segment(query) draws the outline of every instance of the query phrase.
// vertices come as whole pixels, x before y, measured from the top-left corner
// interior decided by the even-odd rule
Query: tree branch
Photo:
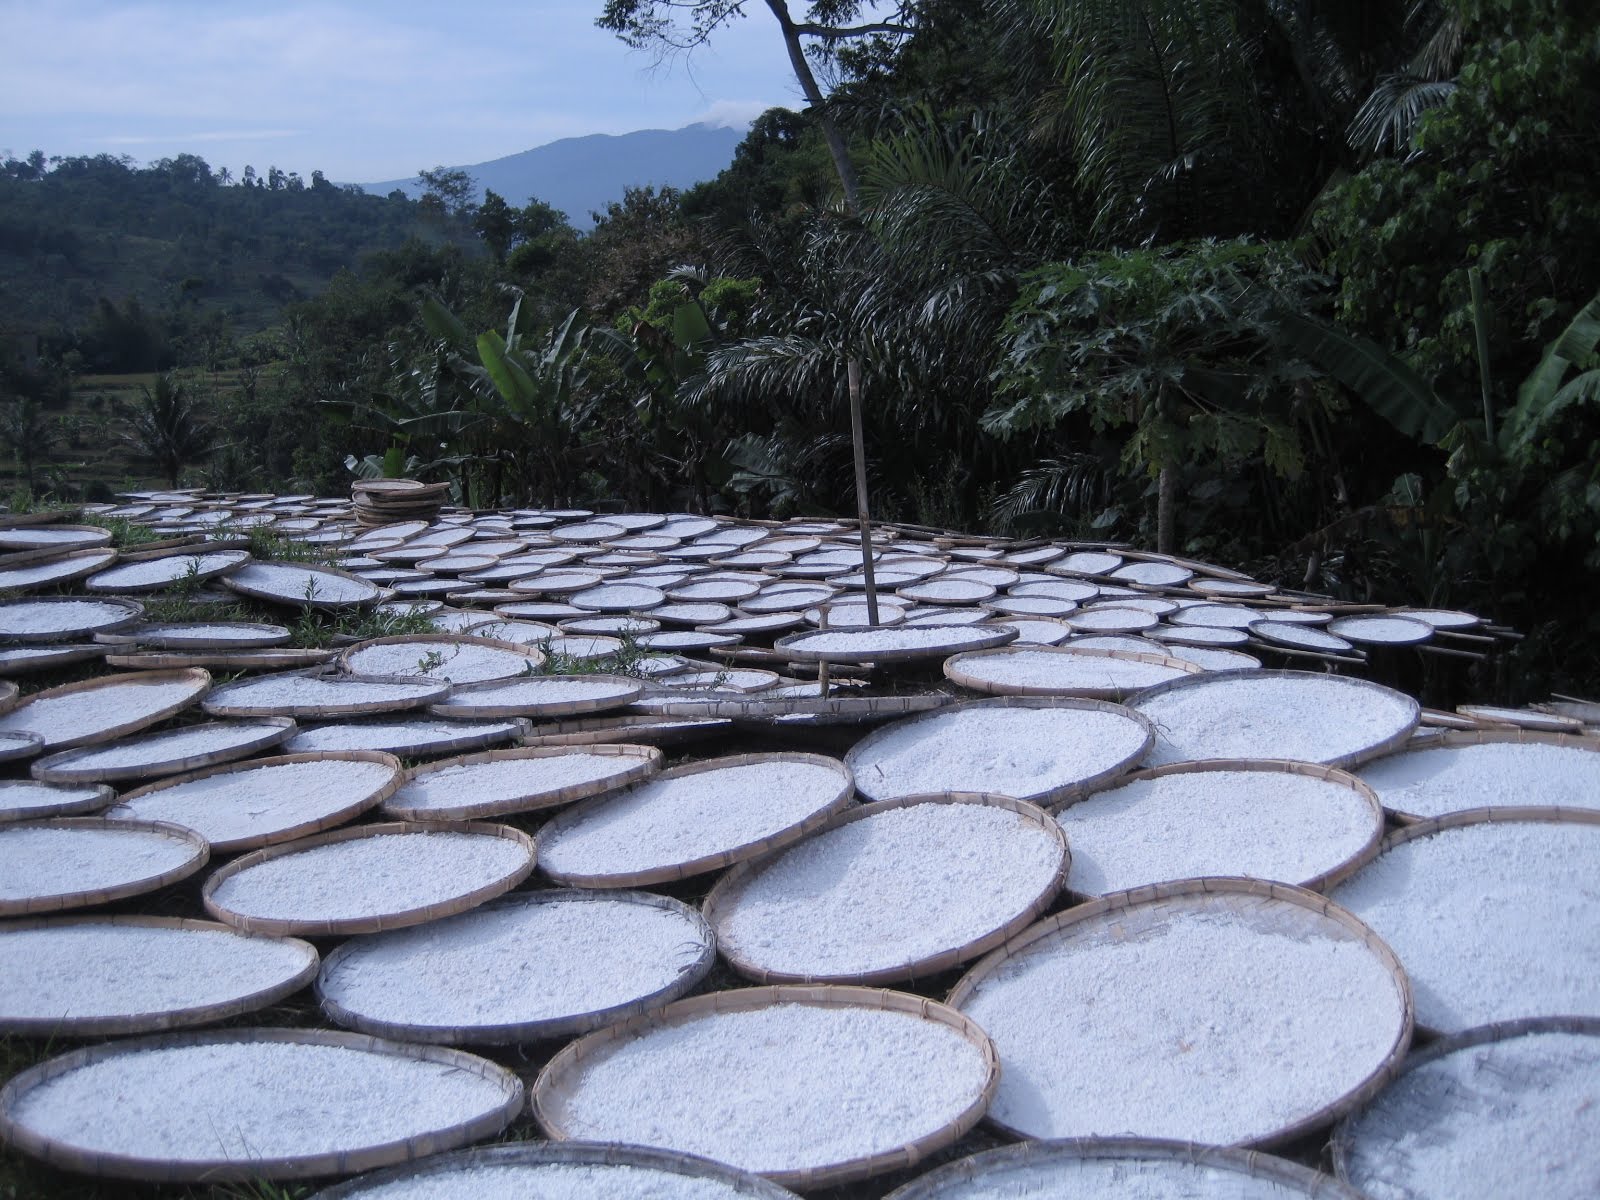
[[[840,40],[851,37],[875,33],[909,34],[915,32],[912,26],[894,22],[879,22],[852,26],[828,26],[811,23],[796,23],[793,27],[798,34],[833,40]]]

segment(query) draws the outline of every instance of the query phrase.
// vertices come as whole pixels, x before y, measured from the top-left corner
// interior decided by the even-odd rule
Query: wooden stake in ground
[[[859,360],[852,355],[847,362],[848,385],[860,537],[862,550],[864,581],[869,624],[874,627],[879,626],[879,621],[870,519],[865,457],[861,399],[861,372]]]

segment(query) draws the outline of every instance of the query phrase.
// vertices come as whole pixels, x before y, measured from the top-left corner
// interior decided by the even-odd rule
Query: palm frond
[[[1409,147],[1423,114],[1444,104],[1455,91],[1456,82],[1425,79],[1411,74],[1396,74],[1382,77],[1351,123],[1346,136],[1350,144],[1362,153],[1375,156],[1387,153],[1400,153]]]

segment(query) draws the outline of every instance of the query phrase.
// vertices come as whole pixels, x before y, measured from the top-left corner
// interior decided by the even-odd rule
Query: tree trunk
[[[847,210],[853,214],[858,210],[859,182],[844,135],[827,111],[823,95],[806,58],[799,34],[789,12],[786,0],[765,0],[779,23],[794,74],[819,124],[833,160],[844,193]]]
[[[1163,554],[1174,554],[1176,550],[1176,494],[1177,486],[1173,468],[1163,465],[1158,475],[1157,551]]]

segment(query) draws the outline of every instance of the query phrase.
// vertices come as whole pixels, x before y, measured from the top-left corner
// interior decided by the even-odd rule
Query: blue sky
[[[408,177],[423,167],[483,162],[567,136],[681,126],[699,120],[742,125],[770,105],[800,103],[774,23],[762,3],[690,58],[658,62],[593,26],[603,0],[399,0],[241,3],[236,0],[0,0],[0,39],[9,48],[0,78],[0,149],[20,156],[37,147],[51,155],[126,154],[145,162],[183,152],[198,153],[215,167],[276,166],[308,176],[316,168],[340,183]]]

